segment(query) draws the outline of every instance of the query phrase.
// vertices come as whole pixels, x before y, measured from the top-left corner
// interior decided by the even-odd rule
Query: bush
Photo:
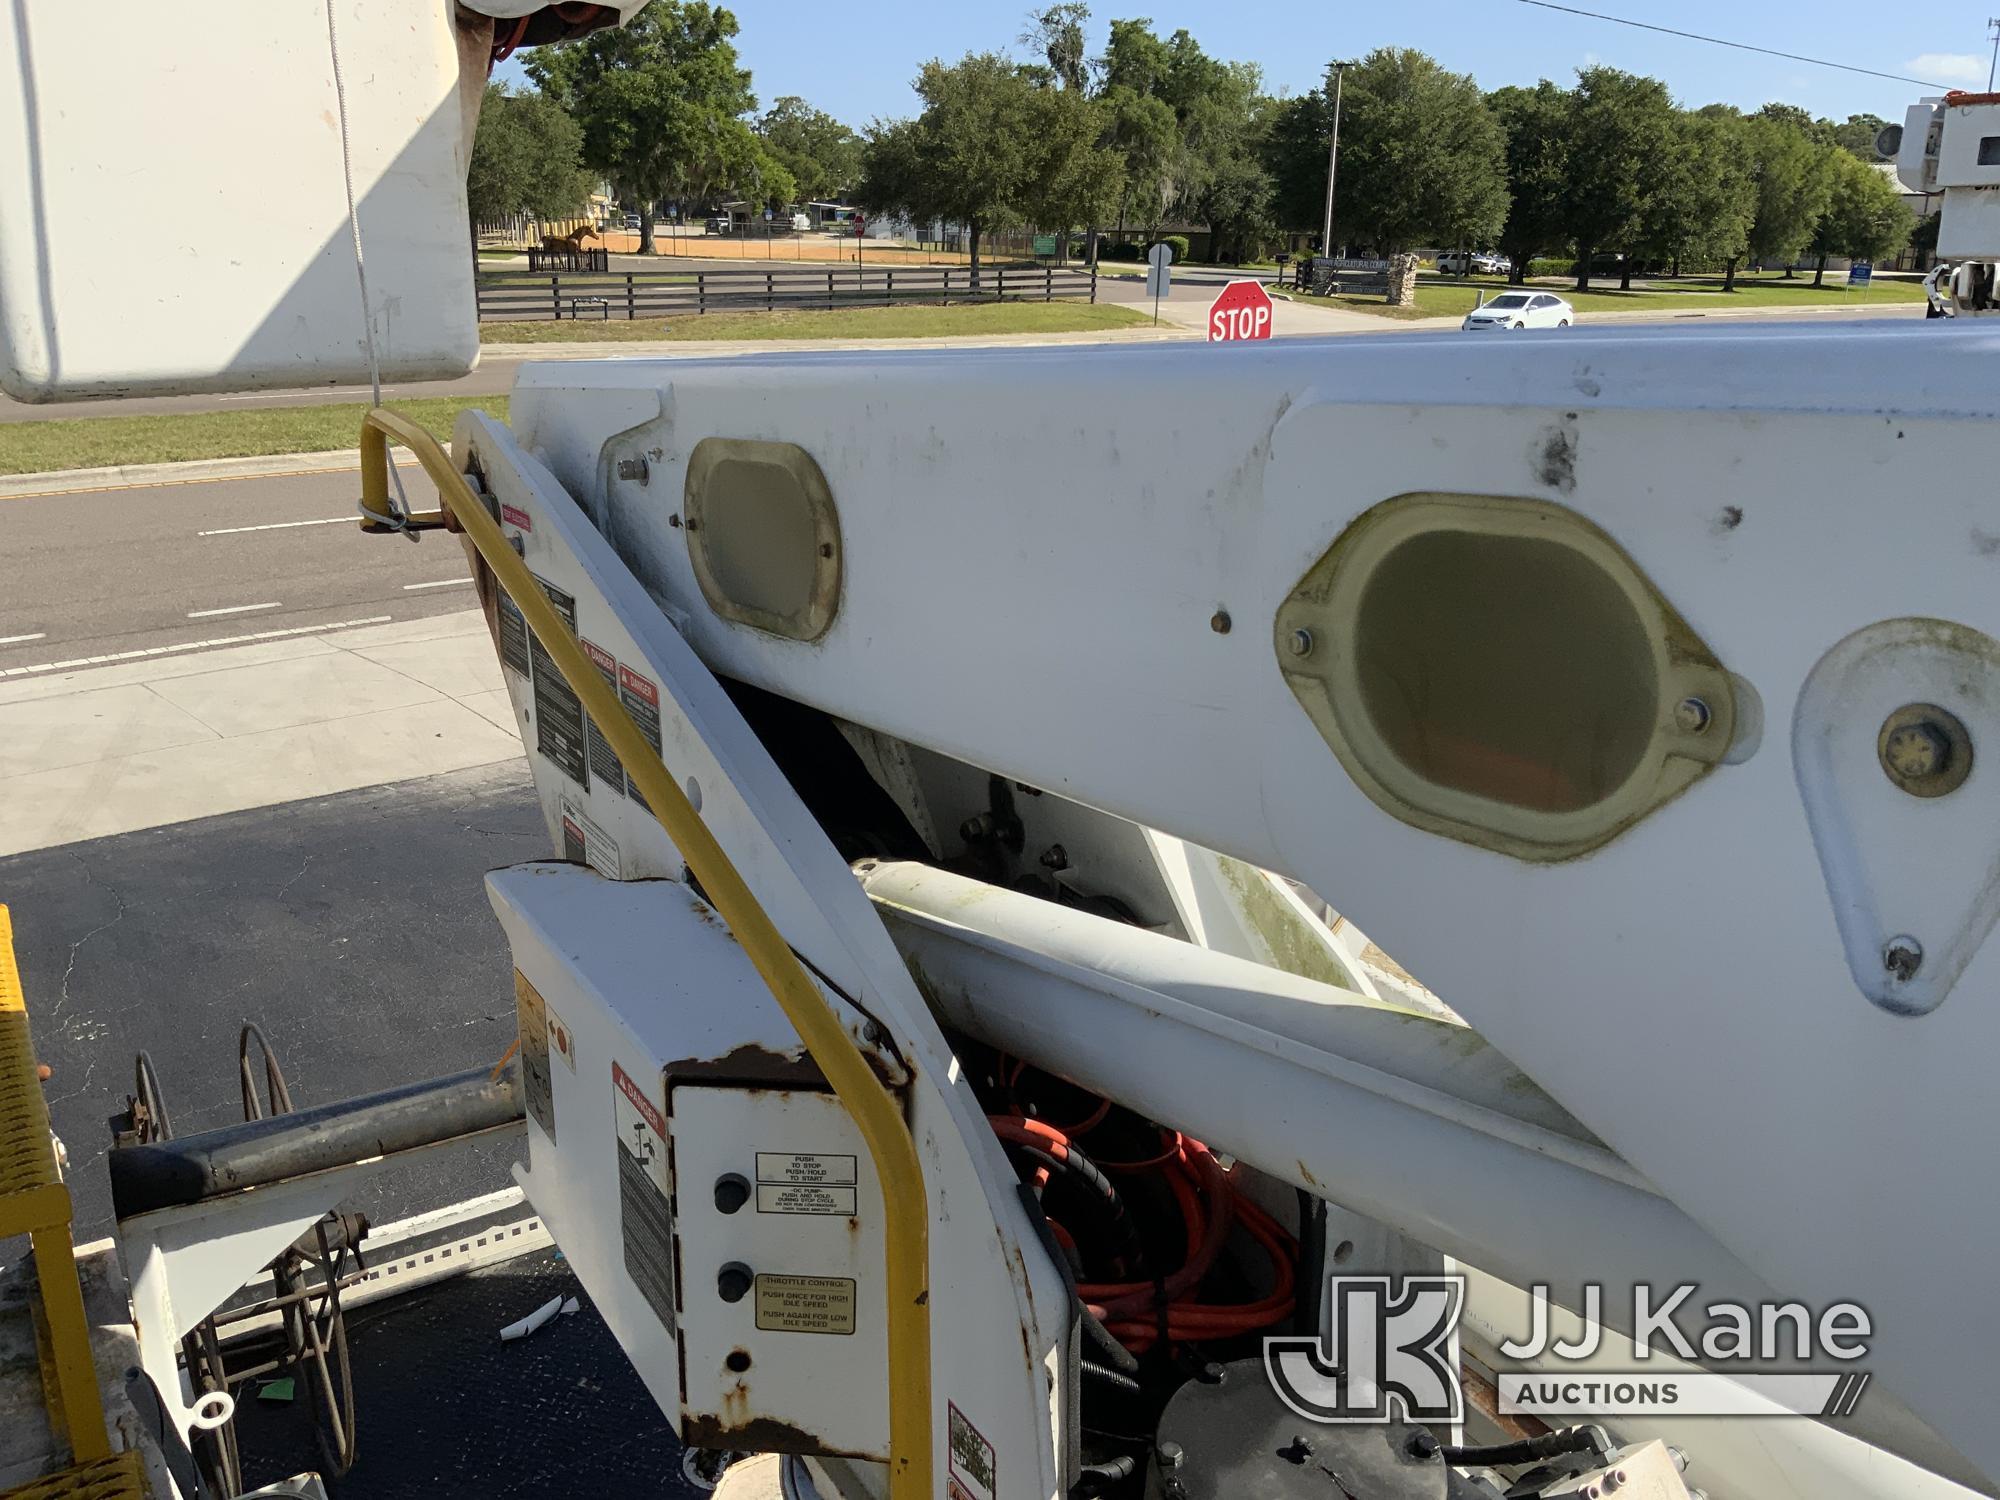
[[[1575,266],[1574,257],[1537,257],[1530,260],[1527,272],[1529,277],[1538,277],[1569,276],[1574,274]]]
[[[1170,247],[1174,265],[1186,262],[1189,257],[1189,241],[1185,235],[1166,235],[1159,238],[1152,243],[1163,243]]]
[[[1109,246],[1101,252],[1101,258],[1116,261],[1137,261],[1143,258],[1141,248],[1135,243],[1128,241]]]

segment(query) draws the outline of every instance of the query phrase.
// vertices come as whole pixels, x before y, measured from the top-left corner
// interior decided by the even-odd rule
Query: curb
[[[226,480],[279,477],[358,470],[359,449],[344,449],[314,452],[92,468],[0,476],[0,499],[16,499],[76,492],[192,484]]]
[[[1167,341],[1190,336],[1201,330],[1163,322],[1160,327],[1138,326],[1054,333],[863,339],[655,340],[503,343],[482,343],[482,354],[510,360],[543,360],[658,357],[701,358],[821,352],[852,353],[933,349],[989,349]]]

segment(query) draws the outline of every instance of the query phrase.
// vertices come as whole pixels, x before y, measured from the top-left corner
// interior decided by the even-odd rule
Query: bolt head
[[[1231,617],[1225,609],[1217,609],[1212,616],[1210,622],[1210,628],[1215,633],[1225,635],[1229,633],[1232,627]]]
[[[1179,1443],[1171,1441],[1163,1441],[1156,1446],[1155,1457],[1162,1469],[1171,1470],[1180,1467],[1184,1460],[1184,1451]]]
[[[1922,780],[1939,774],[1948,767],[1951,756],[1951,742],[1943,727],[1928,720],[1905,725],[1890,732],[1883,745],[1883,758],[1896,774],[1907,780]]]
[[[1309,629],[1299,628],[1292,631],[1287,644],[1292,655],[1303,657],[1309,655],[1313,650],[1315,642],[1313,634]]]
[[[1882,960],[1884,969],[1893,978],[1901,982],[1907,982],[1914,978],[1920,969],[1924,958],[1923,946],[1914,938],[1906,934],[1891,938],[1883,947]]]
[[[1900,790],[1915,797],[1932,798],[1947,795],[1965,782],[1973,768],[1973,744],[1964,723],[1947,709],[1932,703],[1909,703],[1886,716],[1877,737],[1878,760],[1886,776]]]
[[[1426,1461],[1438,1454],[1440,1445],[1434,1435],[1427,1431],[1418,1431],[1410,1435],[1405,1444],[1405,1452],[1410,1458],[1420,1461]]]
[[[1698,734],[1705,732],[1712,721],[1712,710],[1706,701],[1697,696],[1690,696],[1680,701],[1676,706],[1674,713],[1675,726],[1683,733]]]

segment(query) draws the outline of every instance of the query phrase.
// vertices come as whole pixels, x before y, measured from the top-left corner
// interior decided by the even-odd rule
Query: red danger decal
[[[533,527],[532,519],[526,511],[509,504],[502,504],[501,509],[501,516],[504,521],[524,531],[532,531]]]
[[[659,700],[657,687],[648,679],[621,664],[618,668],[619,685],[622,689],[642,699],[654,707],[658,706]]]
[[[657,1134],[663,1138],[667,1135],[664,1120],[659,1110],[652,1104],[624,1070],[614,1061],[612,1065],[615,1085],[618,1089],[632,1104]]]

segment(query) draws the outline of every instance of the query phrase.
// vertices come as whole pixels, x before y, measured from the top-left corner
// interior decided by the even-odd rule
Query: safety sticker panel
[[[855,1332],[856,1281],[838,1277],[762,1274],[755,1277],[755,1324],[759,1330],[850,1336]]]
[[[556,765],[565,775],[587,790],[589,785],[585,722],[581,702],[560,673],[541,641],[530,634],[531,675],[538,753]],[[574,596],[538,578],[537,583],[573,634],[576,617]]]
[[[612,1070],[615,1099],[621,1237],[626,1270],[668,1332],[675,1330],[672,1264],[672,1233],[666,1151],[666,1130],[663,1115],[630,1076],[614,1061]]]
[[[948,1500],[996,1500],[997,1486],[995,1449],[954,1404],[948,1402]]]
[[[550,1070],[550,1045],[548,1017],[543,997],[519,970],[514,973],[522,1080],[528,1114],[552,1143],[557,1137]]]
[[[621,703],[642,735],[650,745],[657,757],[662,749],[659,686],[625,663],[618,666],[618,690]],[[627,791],[633,800],[645,807],[644,800],[636,783],[628,780]]]
[[[592,776],[614,795],[622,793],[626,785],[623,767],[600,726],[585,714],[587,759]],[[606,683],[616,693],[617,665],[615,657],[593,641],[580,638],[579,643]]]

